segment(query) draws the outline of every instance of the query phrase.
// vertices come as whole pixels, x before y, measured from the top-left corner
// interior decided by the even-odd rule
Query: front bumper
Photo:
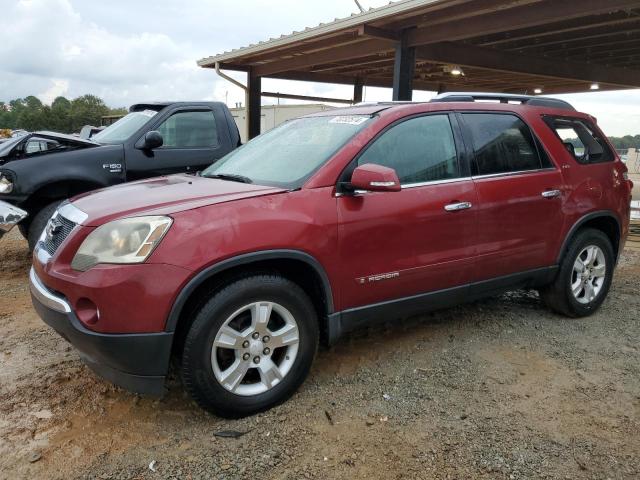
[[[14,226],[28,216],[27,212],[16,207],[4,201],[0,201],[0,238],[5,234],[9,232]]]
[[[41,319],[76,348],[87,365],[96,373],[115,384],[133,392],[150,395],[162,395],[165,389],[164,384],[168,370],[173,334],[169,332],[136,334],[106,334],[94,332],[84,327],[65,298],[47,288],[38,277],[33,267],[30,272],[30,286],[32,301],[35,309]]]

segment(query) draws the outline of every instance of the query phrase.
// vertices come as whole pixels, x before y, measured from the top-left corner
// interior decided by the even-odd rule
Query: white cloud
[[[51,104],[56,97],[61,96],[65,96],[69,89],[69,81],[65,79],[55,79],[55,78],[51,80],[52,84],[50,88],[43,92],[37,95],[45,104]]]
[[[324,0],[320,2],[293,0],[244,0],[237,2],[214,0],[191,0],[184,2],[165,0],[112,0],[100,2],[80,0],[1,0],[0,37],[0,100],[4,101],[33,94],[48,102],[60,94],[71,97],[93,92],[112,106],[126,106],[135,102],[151,100],[227,99],[231,105],[244,101],[244,91],[218,78],[212,70],[197,67],[196,60],[205,57],[345,16],[357,11],[352,0]],[[601,126],[610,135],[640,133],[640,91],[603,92],[564,96],[579,109],[597,116]],[[262,82],[264,90],[326,97],[351,98],[352,87],[266,79]],[[389,89],[367,88],[365,100],[389,100],[391,93]],[[365,8],[385,5],[388,0],[361,0]],[[433,92],[415,92],[414,100],[429,100]],[[244,74],[231,74],[244,82]],[[275,99],[263,98],[264,103],[275,103]]]

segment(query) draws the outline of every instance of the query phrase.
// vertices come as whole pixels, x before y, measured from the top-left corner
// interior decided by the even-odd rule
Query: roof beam
[[[460,40],[504,31],[505,29],[514,30],[531,27],[557,21],[557,18],[570,19],[640,7],[640,0],[564,0],[560,2],[547,0],[542,4],[526,5],[475,17],[473,22],[467,22],[453,21],[418,29],[409,34],[409,46],[416,46],[439,42]]]
[[[606,83],[623,87],[640,87],[640,70],[629,70],[568,61],[564,60],[560,61],[548,58],[527,56],[487,48],[449,42],[445,42],[416,48],[416,59],[438,62],[459,64],[463,66],[483,68],[493,70],[533,75],[552,78],[559,78],[590,82]]]
[[[628,30],[619,30],[616,32],[596,33],[582,37],[576,37],[544,42],[530,42],[526,45],[522,45],[515,47],[508,45],[504,45],[499,48],[513,51],[531,50],[540,51],[548,50],[555,51],[560,47],[564,50],[570,50],[577,49],[600,46],[628,40],[632,40],[640,34],[640,23],[634,29]]]
[[[363,37],[368,37],[372,38],[385,39],[393,41],[401,41],[401,35],[397,32],[367,25],[361,25],[358,29],[358,36]]]
[[[268,76],[289,70],[299,70],[317,65],[321,65],[354,59],[378,53],[390,52],[394,51],[394,45],[387,40],[368,40],[358,43],[346,46],[321,51],[311,55],[300,55],[292,58],[270,62],[265,64],[259,65],[254,68],[255,73],[260,76]]]
[[[488,35],[473,40],[478,44],[485,46],[493,46],[507,43],[509,48],[515,48],[521,45],[529,45],[532,38],[534,42],[547,41],[547,37],[551,37],[551,40],[569,39],[578,37],[585,38],[590,38],[593,33],[597,34],[620,31],[621,27],[639,22],[640,16],[623,11],[615,14],[591,16],[568,20],[563,20],[540,26]],[[576,33],[585,30],[585,33]]]
[[[347,104],[352,104],[355,102],[351,99],[344,99],[324,97],[310,96],[303,95],[287,94],[275,92],[262,92],[260,96],[266,97],[282,99],[300,100],[320,102],[334,103]]]

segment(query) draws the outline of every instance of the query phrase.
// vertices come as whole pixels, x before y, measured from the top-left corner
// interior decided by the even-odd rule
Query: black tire
[[[28,235],[29,231],[30,223],[24,221],[18,224],[18,230],[25,240],[28,240]]]
[[[317,352],[319,336],[318,315],[308,295],[296,284],[278,275],[257,275],[235,281],[219,291],[197,312],[196,317],[185,338],[181,369],[183,384],[194,400],[204,409],[225,418],[240,418],[266,410],[287,400],[298,388],[306,378]],[[225,322],[239,309],[254,302],[262,301],[276,303],[290,311],[297,325],[299,341],[297,354],[288,372],[279,382],[265,392],[248,396],[238,395],[227,389],[216,379],[212,364],[212,349],[216,335]]]
[[[554,282],[540,290],[541,298],[548,307],[557,312],[572,318],[584,317],[592,314],[601,306],[607,295],[611,285],[615,264],[615,254],[610,240],[602,231],[594,229],[584,229],[577,233],[568,248],[560,264],[560,269]],[[573,278],[573,267],[578,257],[587,247],[592,245],[598,247],[603,252],[605,260],[605,277],[600,290],[594,298],[587,303],[580,303],[574,295],[571,286]]]
[[[63,201],[57,201],[52,203],[51,203],[40,210],[32,219],[29,225],[28,230],[27,238],[30,252],[34,250],[37,243],[49,220],[57,208]]]

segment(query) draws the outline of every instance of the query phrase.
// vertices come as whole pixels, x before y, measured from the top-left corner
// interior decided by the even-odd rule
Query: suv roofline
[[[516,102],[523,106],[540,107],[552,108],[577,112],[576,108],[566,101],[550,97],[514,94],[487,92],[448,92],[437,95],[429,101],[378,101],[362,102],[346,108],[383,107],[390,108],[395,106],[427,104],[432,103],[475,103],[479,101],[493,101],[504,104],[513,104]]]
[[[430,101],[435,103],[442,102],[475,102],[479,100],[491,101],[492,100],[502,103],[519,102],[523,105],[530,106],[563,109],[577,111],[574,107],[566,101],[549,97],[513,94],[484,92],[448,92],[436,96]]]

